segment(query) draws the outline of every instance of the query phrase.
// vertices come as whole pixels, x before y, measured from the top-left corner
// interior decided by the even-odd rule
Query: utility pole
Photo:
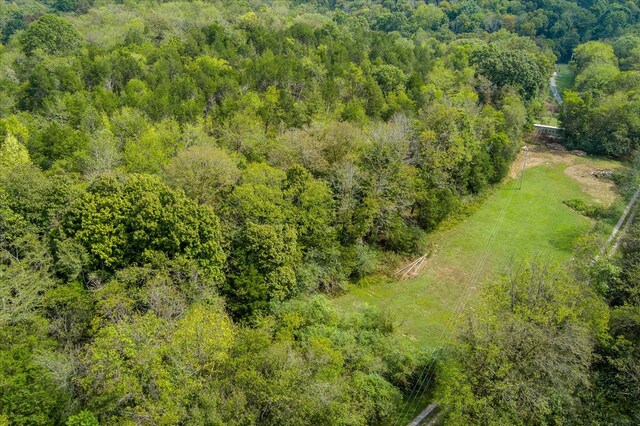
[[[523,182],[526,166],[527,161],[528,157],[529,148],[526,146],[524,147],[525,155],[521,176],[519,190],[523,189],[522,188]]]

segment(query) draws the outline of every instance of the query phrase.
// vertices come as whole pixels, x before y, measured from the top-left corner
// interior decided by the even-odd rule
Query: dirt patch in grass
[[[611,205],[616,199],[618,191],[616,185],[611,179],[594,177],[593,172],[594,170],[592,164],[579,163],[571,165],[565,169],[565,174],[579,182],[583,190],[594,198],[598,202],[606,206]]]
[[[526,167],[527,169],[544,164],[549,164],[557,162],[556,153],[543,147],[532,145],[528,145],[529,151]],[[521,150],[514,162],[512,163],[509,176],[514,179],[519,178],[521,174],[525,156],[524,150]],[[557,152],[558,155],[563,153]]]
[[[566,164],[565,174],[579,183],[582,190],[594,198],[594,200],[606,206],[610,205],[615,201],[618,196],[616,185],[610,179],[595,177],[593,172],[597,170],[619,170],[622,166],[618,163],[604,159],[585,158],[566,151],[553,150],[541,145],[528,145],[529,151],[526,168],[528,169],[539,165],[562,164]],[[521,151],[512,165],[509,176],[515,179],[520,177],[524,159],[524,151]]]
[[[474,271],[468,270],[464,270],[462,265],[459,267],[455,267],[451,265],[443,264],[445,265],[440,265],[433,269],[433,273],[436,278],[437,282],[462,282],[469,281],[472,277]],[[465,263],[473,264],[477,263],[474,258],[474,263],[469,259],[464,259],[467,261]]]

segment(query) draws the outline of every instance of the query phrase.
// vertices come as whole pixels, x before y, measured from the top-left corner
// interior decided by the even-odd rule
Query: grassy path
[[[562,95],[564,91],[572,87],[575,78],[575,74],[571,68],[568,64],[557,64],[556,67],[558,71],[558,74],[556,78],[556,81],[559,94]]]
[[[354,306],[367,303],[390,311],[400,323],[400,329],[422,347],[440,346],[452,337],[449,322],[457,317],[456,312],[467,302],[472,303],[477,298],[480,285],[487,278],[504,271],[513,260],[531,259],[536,256],[565,262],[571,257],[574,242],[591,227],[591,221],[565,206],[562,201],[575,198],[591,201],[591,197],[582,191],[579,183],[564,173],[566,165],[557,163],[539,165],[527,170],[523,189],[518,191],[518,180],[511,180],[503,184],[472,216],[450,229],[434,233],[432,240],[437,247],[436,253],[418,277],[406,281],[382,283],[365,288],[356,288],[352,292],[334,300],[334,304],[340,309],[348,310]],[[483,266],[478,271],[478,280],[473,279],[478,264]],[[494,230],[497,220],[502,214],[504,218]],[[495,239],[487,245],[495,229]],[[482,263],[482,257],[488,247],[486,259]],[[596,159],[593,167],[599,167]]]

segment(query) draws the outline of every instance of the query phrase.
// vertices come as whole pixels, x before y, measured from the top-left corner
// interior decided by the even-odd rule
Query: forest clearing
[[[361,288],[355,288],[349,293],[334,300],[335,306],[345,310],[363,304],[369,304],[391,313],[401,330],[419,346],[440,347],[455,337],[453,324],[464,317],[463,312],[466,305],[471,305],[478,298],[483,281],[504,272],[510,264],[530,260],[535,257],[541,260],[565,262],[570,260],[577,241],[591,229],[593,221],[566,206],[563,202],[574,198],[609,206],[619,198],[612,180],[595,177],[592,172],[598,170],[615,170],[623,166],[617,161],[578,156],[572,153],[548,149],[541,146],[532,146],[529,153],[523,188],[519,190],[519,176],[523,163],[522,152],[514,162],[508,178],[492,193],[475,213],[454,226],[434,233],[432,240],[437,248],[417,277],[404,281],[388,281]],[[601,233],[606,237],[610,229],[609,224]]]

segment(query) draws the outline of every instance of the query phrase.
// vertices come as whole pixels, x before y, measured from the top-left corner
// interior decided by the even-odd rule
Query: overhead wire
[[[499,215],[495,222],[481,256],[476,266],[472,275],[472,279],[465,292],[463,297],[459,300],[454,311],[445,324],[444,331],[440,337],[447,338],[458,320],[461,314],[466,306],[469,295],[479,279],[493,244],[506,215],[507,208],[510,204],[516,188],[511,188],[510,193],[502,207]],[[434,377],[436,363],[432,360],[424,366],[419,377],[410,394],[402,410],[396,418],[393,424],[395,426],[401,423],[405,415],[411,413],[413,407],[419,401],[419,397],[428,386]],[[433,347],[430,354],[431,359],[437,350]],[[538,136],[538,132],[536,132],[536,140]],[[523,167],[522,173],[525,172]]]

